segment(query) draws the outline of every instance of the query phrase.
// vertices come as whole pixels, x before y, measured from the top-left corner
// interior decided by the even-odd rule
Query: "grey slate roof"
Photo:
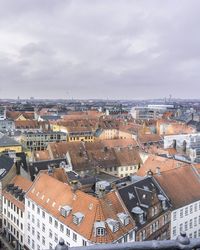
[[[3,179],[10,170],[14,164],[14,160],[8,156],[6,155],[1,155],[0,158],[0,180]]]
[[[1,147],[10,146],[20,146],[21,144],[15,140],[10,137],[6,135],[1,133],[0,136],[0,145]]]

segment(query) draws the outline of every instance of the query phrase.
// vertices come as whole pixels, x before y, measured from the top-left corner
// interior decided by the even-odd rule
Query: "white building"
[[[181,232],[185,231],[190,238],[195,238],[200,237],[200,200],[189,205],[181,207],[175,210],[173,210],[171,218],[171,239],[176,239],[179,234],[180,236],[180,232]]]
[[[37,178],[25,197],[25,218],[26,222],[25,227],[25,246],[32,250],[49,249],[54,248],[58,243],[60,238],[64,239],[66,244],[70,246],[83,246],[98,243],[135,241],[134,224],[122,205],[115,192],[111,192],[108,194],[102,194],[103,198],[90,195],[78,190],[75,183],[71,188],[71,186],[58,180],[58,174],[52,173],[40,172]]]
[[[24,196],[25,192],[29,189],[32,183],[28,180],[20,176],[16,176],[11,182],[12,183],[8,184],[6,190],[4,190],[3,195],[3,209],[2,213],[3,221],[2,226],[4,234],[5,233],[8,240],[13,246],[20,250],[23,249],[24,243],[24,238],[25,232],[24,228],[25,222],[24,210],[25,212],[24,200]]]
[[[199,175],[197,171],[194,166],[185,165],[171,170],[160,173],[160,175],[155,175],[155,177],[161,187],[165,193],[170,199],[172,205],[171,220],[171,239],[176,239],[180,232],[182,231],[186,232],[189,237],[194,238],[200,237],[200,194],[199,189],[200,191],[200,179]]]

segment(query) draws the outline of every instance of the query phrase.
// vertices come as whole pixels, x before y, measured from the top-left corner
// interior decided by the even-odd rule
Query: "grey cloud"
[[[163,97],[170,94],[179,97],[198,97],[200,54],[199,44],[200,40],[200,34],[198,28],[200,17],[198,13],[200,2],[193,0],[171,0],[167,1],[129,0],[94,0],[60,1],[46,0],[42,1],[36,0],[27,1],[23,0],[15,1],[5,0],[0,2],[0,13],[1,17],[0,24],[0,80],[0,94],[4,97],[28,97],[33,96],[37,97],[66,98],[67,95],[76,98],[127,98],[131,99]]]

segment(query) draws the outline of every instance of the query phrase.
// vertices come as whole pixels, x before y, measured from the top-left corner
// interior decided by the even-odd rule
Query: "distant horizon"
[[[0,98],[0,101],[36,101],[45,100],[54,101],[58,100],[65,101],[150,101],[165,102],[167,103],[175,101],[200,101],[200,97],[199,99],[195,98],[171,98],[171,100],[162,98],[155,98],[137,99],[112,99],[94,98],[75,98],[71,99],[63,98],[36,98],[34,97],[33,99],[29,98],[19,98],[21,99],[15,98]]]

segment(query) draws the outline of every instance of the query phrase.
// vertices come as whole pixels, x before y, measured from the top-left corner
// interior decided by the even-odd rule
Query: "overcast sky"
[[[28,98],[32,96],[36,98],[99,98],[122,99],[162,98],[170,96],[184,98],[200,98],[200,0],[169,0],[163,1],[145,0],[97,0],[0,0],[0,98]]]

